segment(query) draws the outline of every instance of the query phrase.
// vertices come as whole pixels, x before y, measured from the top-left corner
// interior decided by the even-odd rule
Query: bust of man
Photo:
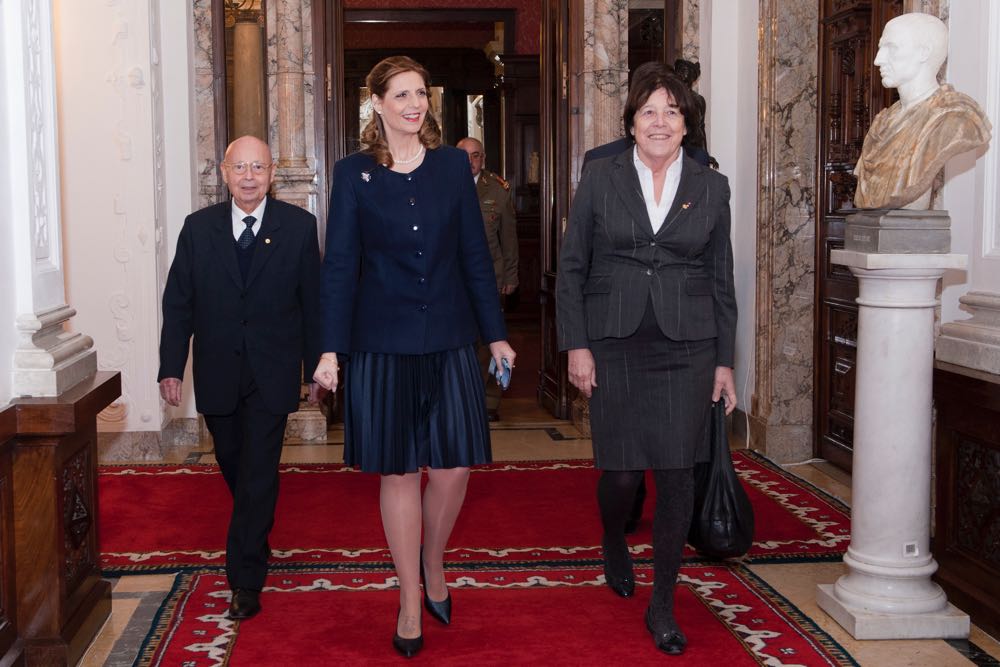
[[[864,141],[862,153],[854,172],[858,179],[854,202],[858,208],[895,208],[928,209],[930,189],[935,176],[952,156],[989,144],[992,126],[976,102],[970,97],[938,83],[937,74],[947,55],[947,28],[936,16],[920,13],[908,13],[890,20],[883,31],[874,63],[879,69],[883,86],[897,89],[900,100],[876,116]]]

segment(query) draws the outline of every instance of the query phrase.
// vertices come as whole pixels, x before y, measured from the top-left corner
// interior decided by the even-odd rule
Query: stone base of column
[[[949,603],[945,609],[937,612],[906,614],[874,612],[845,604],[836,597],[833,584],[819,584],[816,591],[818,605],[857,640],[886,639],[936,639],[965,638],[969,636],[970,628],[970,617]]]
[[[303,400],[300,404],[298,411],[289,415],[284,436],[285,443],[291,440],[314,442],[318,443],[325,442],[327,435],[327,419],[318,405],[311,405]]]
[[[66,331],[63,324],[76,314],[76,310],[64,304],[50,310],[19,316],[15,324],[22,339],[14,353],[12,376],[13,396],[50,397],[58,396],[97,372],[96,352],[92,349],[93,341],[90,337],[77,333]]]
[[[972,291],[958,300],[972,312],[972,319],[946,323],[942,326],[941,333],[936,343],[936,358],[940,361],[1000,375],[1000,294],[980,291]]]

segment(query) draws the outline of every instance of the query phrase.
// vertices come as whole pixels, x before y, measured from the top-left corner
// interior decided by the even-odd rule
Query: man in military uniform
[[[518,244],[516,230],[516,221],[508,183],[499,176],[485,169],[485,153],[482,143],[473,137],[467,137],[458,142],[457,146],[468,153],[472,175],[475,180],[490,251],[493,260],[498,292],[502,297],[511,294],[518,287]],[[485,346],[480,346],[480,360],[483,366],[487,408],[490,421],[497,421],[501,392],[494,379],[488,375],[489,351]]]

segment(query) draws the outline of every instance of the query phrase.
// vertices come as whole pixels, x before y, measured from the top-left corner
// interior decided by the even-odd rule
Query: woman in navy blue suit
[[[479,204],[464,151],[442,145],[440,129],[428,109],[429,72],[411,58],[396,56],[377,63],[366,80],[375,114],[362,132],[363,150],[339,161],[334,165],[322,278],[323,353],[313,378],[325,388],[336,390],[338,366],[344,365],[345,405],[345,463],[381,475],[380,503],[383,526],[400,583],[400,607],[392,645],[407,658],[422,649],[420,579],[424,579],[423,603],[431,615],[445,624],[450,623],[451,599],[443,575],[443,553],[464,499],[470,466],[492,461],[483,387],[475,349],[477,339],[488,343],[496,363],[514,365],[515,353],[507,341]],[[428,483],[421,498],[421,469],[428,468]]]

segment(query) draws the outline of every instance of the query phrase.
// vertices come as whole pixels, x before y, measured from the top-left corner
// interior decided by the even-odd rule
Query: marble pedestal
[[[857,639],[950,638],[969,636],[970,618],[948,603],[945,593],[931,578],[938,566],[929,550],[931,467],[931,429],[934,322],[937,282],[946,269],[964,269],[967,257],[954,254],[877,254],[835,249],[830,261],[849,267],[859,281],[858,349],[852,482],[852,536],[844,561],[850,571],[834,584],[818,586],[817,604]]]

